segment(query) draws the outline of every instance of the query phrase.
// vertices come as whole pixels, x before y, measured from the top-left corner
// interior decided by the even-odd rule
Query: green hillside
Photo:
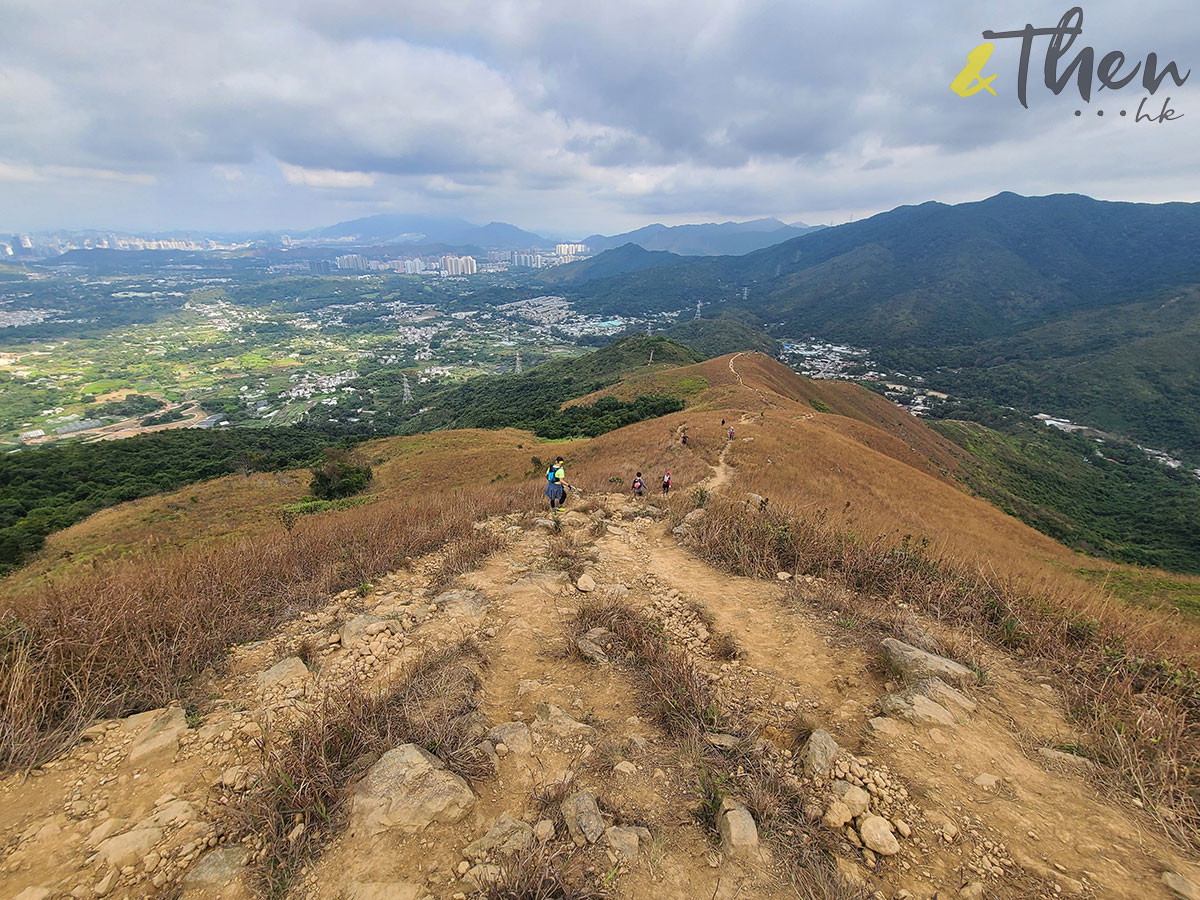
[[[973,422],[949,420],[931,423],[935,429],[970,453],[960,458],[966,484],[1004,510],[1068,546],[1115,561],[1196,574],[1200,573],[1200,480],[1146,458],[1136,447],[1061,432],[1027,420],[1013,418],[992,428]]]
[[[464,381],[415,387],[413,404],[404,404],[396,372],[382,372],[358,381],[364,390],[373,391],[382,414],[378,420],[396,432],[408,434],[440,429],[518,427],[546,437],[591,436],[642,419],[674,411],[682,406],[675,398],[647,397],[624,403],[614,401],[560,412],[562,403],[593,392],[649,367],[671,367],[695,363],[702,358],[690,349],[670,339],[635,334],[584,356],[549,361],[520,375],[481,376]]]
[[[719,257],[593,280],[565,290],[583,309],[624,314],[690,309],[698,301],[720,309],[747,308],[781,337],[811,336],[867,347],[877,361],[892,369],[921,375],[948,391],[1058,414],[1073,414],[1089,424],[1119,430],[1144,443],[1200,459],[1200,364],[1194,351],[1196,285],[1200,285],[1200,204],[1112,204],[1072,194],[1032,198],[1001,194],[984,201],[953,206],[936,203],[901,208],[858,222],[822,230],[740,257]]]

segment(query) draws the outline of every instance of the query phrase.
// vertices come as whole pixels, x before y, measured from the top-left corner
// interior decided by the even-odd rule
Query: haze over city
[[[563,239],[627,230],[655,221],[673,224],[774,215],[787,222],[838,223],[908,203],[974,200],[1006,189],[1026,194],[1078,192],[1115,200],[1199,200],[1200,188],[1190,175],[1196,136],[1195,80],[1162,88],[1182,117],[1166,123],[1133,122],[1136,86],[1119,93],[1131,116],[1116,118],[1116,92],[1099,91],[1084,105],[1073,87],[1056,98],[1040,84],[1044,38],[1034,45],[1029,110],[1016,102],[1014,78],[1020,41],[1001,41],[990,64],[998,96],[958,97],[948,87],[984,30],[1055,25],[1066,7],[1038,1],[1013,9],[858,2],[828,7],[805,3],[609,3],[602,6],[461,2],[433,7],[362,0],[332,6],[310,2],[41,4],[3,0],[0,39],[0,228],[11,232],[58,228],[255,230],[308,228],[387,211],[454,216],[481,224],[496,219]],[[1145,2],[1132,20],[1121,3],[1088,3],[1078,47],[1126,51],[1131,64],[1153,52],[1189,71],[1200,24],[1171,2]]]

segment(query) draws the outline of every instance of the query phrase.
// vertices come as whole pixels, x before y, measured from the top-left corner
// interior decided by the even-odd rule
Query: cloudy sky
[[[1152,51],[1198,72],[1180,89],[1169,80],[1146,105],[1157,113],[1168,95],[1181,119],[1164,124],[1132,121],[1145,92],[1138,79],[1121,91],[1102,91],[1085,105],[1073,85],[1056,98],[1041,83],[1046,39],[1034,43],[1028,111],[1015,98],[1018,41],[1001,41],[987,68],[999,96],[958,97],[948,87],[984,31],[1055,25],[1068,6],[1037,1],[998,4],[720,0],[560,2],[353,0],[0,0],[0,229],[300,229],[379,212],[409,212],[508,222],[560,236],[613,232],[646,224],[777,216],[787,221],[840,222],[907,203],[980,199],[1003,189],[1032,194],[1072,191],[1120,200],[1200,200],[1200,21],[1191,2],[1085,3],[1082,45],[1127,52],[1126,71]]]

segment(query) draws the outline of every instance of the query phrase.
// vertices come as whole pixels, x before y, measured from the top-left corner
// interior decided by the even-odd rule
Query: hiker
[[[560,455],[547,471],[547,484],[543,494],[549,499],[551,510],[562,507],[565,502],[568,485],[565,479],[564,459]]]
[[[726,419],[724,418],[722,418],[721,422],[721,426],[724,427],[725,427],[726,423]]]
[[[644,496],[645,486],[642,476],[642,474],[639,470],[633,480],[631,487],[633,495],[637,498],[640,498]]]
[[[728,432],[728,440],[731,441],[734,439],[734,428],[730,425]]]
[[[671,482],[671,472],[668,470],[663,477],[662,482],[662,494],[665,496],[669,494]]]
[[[688,435],[686,430],[683,430],[681,436],[682,445],[685,447],[688,445]]]

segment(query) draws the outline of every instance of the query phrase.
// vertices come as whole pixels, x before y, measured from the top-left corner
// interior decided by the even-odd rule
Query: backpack
[[[632,486],[634,490],[640,490],[644,489],[644,481],[640,478],[635,478],[633,482]]]
[[[670,475],[668,474],[663,476],[662,482],[665,486],[670,484]]]
[[[552,465],[547,471],[547,482],[551,484],[555,483],[555,479],[557,467]]]

